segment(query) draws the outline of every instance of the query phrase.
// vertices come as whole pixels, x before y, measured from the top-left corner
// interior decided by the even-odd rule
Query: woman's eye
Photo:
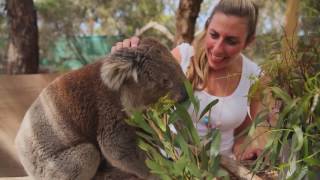
[[[210,33],[211,38],[216,39],[220,36],[216,33],[212,32],[213,33]]]
[[[238,44],[238,41],[234,39],[226,39],[226,43],[230,45],[234,45]]]

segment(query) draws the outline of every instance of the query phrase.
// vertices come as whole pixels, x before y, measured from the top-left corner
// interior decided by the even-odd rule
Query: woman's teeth
[[[218,63],[220,63],[224,61],[224,59],[225,61],[227,57],[226,57],[222,55],[223,56],[217,56],[213,54],[215,53],[211,52],[209,53],[211,57],[211,59],[212,61]]]
[[[225,59],[223,58],[225,57],[219,57],[212,55],[212,59],[215,61],[219,62]]]

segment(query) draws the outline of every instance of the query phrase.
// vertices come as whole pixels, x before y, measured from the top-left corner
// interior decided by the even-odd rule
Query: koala
[[[152,39],[142,39],[137,48],[125,48],[109,55],[104,59],[59,77],[46,87],[26,112],[16,137],[15,142],[19,158],[28,175],[35,179],[80,180],[86,180],[95,178],[100,163],[105,160],[114,167],[143,179],[154,179],[145,164],[145,155],[137,146],[135,128],[128,125],[124,120],[135,110],[143,110],[163,96],[168,94],[174,101],[182,101],[188,98],[183,83],[185,77],[179,65],[166,47]]]

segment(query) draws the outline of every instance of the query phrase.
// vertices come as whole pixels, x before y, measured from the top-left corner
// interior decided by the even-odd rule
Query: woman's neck
[[[213,69],[209,69],[208,80],[211,79],[211,80],[218,79],[222,79],[227,78],[236,74],[240,75],[238,74],[240,73],[241,75],[242,69],[242,57],[240,54],[233,62],[226,67],[218,70]]]
[[[239,59],[237,59],[231,64],[227,67],[219,70],[209,70],[208,79],[207,78],[208,81],[204,90],[210,94],[217,96],[228,96],[232,94],[238,86],[241,78],[242,68],[242,61],[243,61],[241,56],[239,56]]]

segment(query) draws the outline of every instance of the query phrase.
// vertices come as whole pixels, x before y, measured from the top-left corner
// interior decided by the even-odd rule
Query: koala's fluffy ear
[[[134,57],[130,57],[133,59],[128,58],[130,59],[113,55],[103,62],[103,64],[101,68],[101,76],[102,80],[110,89],[115,90],[119,90],[120,86],[122,85],[124,81],[132,77],[134,81],[138,82],[138,78],[136,65],[135,64]]]

